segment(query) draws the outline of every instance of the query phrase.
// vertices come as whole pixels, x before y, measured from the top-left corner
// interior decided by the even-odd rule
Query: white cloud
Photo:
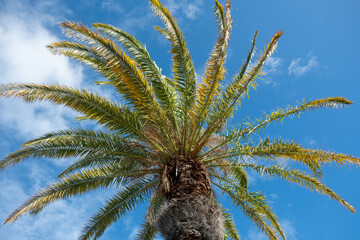
[[[288,73],[297,76],[301,76],[307,73],[318,66],[318,62],[316,56],[311,56],[309,53],[308,55],[308,59],[304,65],[303,61],[304,62],[303,58],[299,58],[292,60],[288,68]]]
[[[277,57],[272,57],[272,56],[268,58],[264,66],[264,70],[265,74],[273,73],[277,72],[282,62],[281,58]]]
[[[171,14],[176,14],[180,12],[185,15],[188,19],[194,20],[199,16],[202,10],[201,8],[203,4],[203,0],[185,0],[181,1],[171,0],[167,0],[164,5],[173,13]]]
[[[48,103],[31,104],[22,102],[19,100],[10,99],[12,100],[0,100],[0,107],[1,111],[0,120],[0,129],[13,131],[16,137],[27,139],[37,137],[45,133],[57,130],[69,128],[69,120],[76,115],[65,108]]]
[[[30,82],[34,83],[59,84],[75,87],[81,87],[83,78],[82,68],[79,64],[75,64],[65,57],[55,56],[49,53],[45,47],[49,43],[60,40],[48,29],[56,25],[56,19],[52,17],[50,9],[57,9],[56,1],[50,2],[45,2],[41,1],[33,3],[25,1],[5,1],[4,6],[0,12],[0,83]],[[0,116],[0,125],[4,128],[14,129],[17,137],[33,137],[52,130],[66,128],[68,127],[68,118],[73,115],[69,110],[49,104],[26,104],[22,102],[13,100],[9,101],[1,99],[0,104],[1,113]]]
[[[258,230],[254,228],[251,228],[248,234],[248,238],[246,239],[251,240],[268,240],[268,236],[267,238],[265,234],[264,234]]]
[[[41,240],[50,239],[54,240],[71,239],[77,239],[83,226],[94,212],[94,206],[97,208],[99,204],[98,194],[94,193],[86,196],[69,200],[63,200],[57,201],[48,206],[38,216],[23,216],[17,222],[0,227],[0,235],[2,239],[13,240]],[[0,220],[4,222],[8,215],[38,190],[33,187],[42,188],[48,184],[51,180],[49,176],[48,169],[43,165],[32,164],[31,167],[25,167],[25,174],[22,174],[22,180],[27,179],[26,183],[23,181],[14,179],[20,177],[17,175],[9,174],[0,178]],[[27,185],[32,186],[30,189]]]
[[[272,57],[272,56],[268,58],[264,66],[263,71],[265,74],[266,75],[262,78],[264,79],[263,84],[266,85],[271,85],[272,87],[276,87],[278,86],[278,82],[274,81],[271,75],[277,75],[281,73],[280,67],[282,63],[283,60],[281,58],[277,57]]]
[[[294,222],[291,221],[286,219],[282,219],[284,220],[280,220],[280,225],[281,225],[286,236],[288,240],[297,240],[297,232],[294,225]]]
[[[127,239],[129,240],[133,240],[137,238],[136,237],[138,233],[140,230],[141,229],[137,226],[135,226],[130,233]]]
[[[121,7],[118,1],[110,0],[106,0],[101,3],[101,8],[103,8],[105,10],[110,11],[114,11],[122,14],[123,12],[124,14],[124,9],[122,8]]]
[[[296,230],[293,222],[289,220],[285,219],[279,221],[280,225],[282,228],[284,232],[287,239],[290,240],[297,240],[297,232]],[[249,230],[247,240],[268,240],[268,236],[267,238],[266,235],[254,227],[253,227]]]

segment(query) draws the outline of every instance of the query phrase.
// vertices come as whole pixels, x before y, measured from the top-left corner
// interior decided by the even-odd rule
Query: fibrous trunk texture
[[[157,218],[156,225],[158,229],[166,240],[220,240],[224,239],[223,230],[223,220],[222,212],[218,205],[213,200],[213,195],[208,175],[205,166],[199,161],[195,159],[180,158],[171,161],[167,164],[163,180],[164,190],[167,201],[167,205],[161,210]]]
[[[199,160],[195,159],[188,159],[184,157],[180,157],[179,159],[174,159],[169,162],[166,167],[166,181],[168,185],[168,190],[165,190],[165,194],[168,201],[175,198],[182,198],[187,195],[194,195],[211,196],[212,192],[209,178],[207,173],[206,168]]]
[[[199,195],[197,196],[190,196],[180,199],[171,199],[161,211],[156,222],[156,226],[166,240],[224,240],[223,225],[223,219],[222,212],[218,205],[216,204],[209,198],[204,196]]]

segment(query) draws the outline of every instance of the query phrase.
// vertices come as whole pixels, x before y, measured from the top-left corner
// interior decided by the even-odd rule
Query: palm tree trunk
[[[222,212],[218,205],[213,200],[213,193],[210,185],[210,181],[205,167],[200,161],[193,159],[180,158],[170,161],[166,167],[168,169],[166,175],[162,177],[167,179],[164,184],[168,184],[167,188],[164,187],[167,200],[167,205],[161,210],[156,222],[156,226],[166,240],[221,240],[224,238],[223,233],[223,219]]]

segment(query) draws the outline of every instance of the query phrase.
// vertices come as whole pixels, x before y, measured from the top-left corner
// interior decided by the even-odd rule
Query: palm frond
[[[49,101],[60,105],[64,105],[80,113],[84,114],[87,118],[95,121],[105,126],[111,131],[116,131],[122,134],[128,134],[134,137],[141,138],[145,138],[142,133],[143,127],[143,121],[140,115],[128,108],[119,104],[115,104],[106,98],[85,90],[80,90],[58,85],[23,84],[7,84],[5,85],[0,85],[0,97],[14,97],[23,99],[26,102],[31,102],[48,100]]]
[[[231,155],[231,157],[238,156],[247,156],[255,158],[262,157],[262,158],[267,158],[290,159],[302,163],[306,164],[311,163],[326,164],[349,165],[355,164],[356,165],[360,165],[360,159],[350,155],[346,155],[339,153],[335,153],[321,150],[317,149],[308,149],[304,148],[297,144],[291,141],[282,141],[280,140],[270,141],[268,139],[259,142],[257,146],[252,146],[248,144],[244,145],[239,145],[234,147],[235,151],[229,150],[229,152],[238,152],[234,155]],[[230,157],[230,155],[225,155],[225,157]]]
[[[100,58],[104,60],[111,69],[116,73],[117,77],[116,81],[112,80],[109,83],[115,87],[124,97],[127,101],[139,110],[143,112],[144,115],[152,115],[154,111],[158,114],[161,114],[160,108],[156,99],[151,85],[149,85],[146,78],[138,67],[135,61],[125,54],[123,50],[119,48],[113,40],[105,37],[80,23],[66,21],[59,24],[67,36],[72,37],[80,41],[87,43],[97,54]]]
[[[247,192],[247,189],[242,188],[238,186],[230,180],[225,177],[222,177],[215,174],[210,174],[221,182],[218,183],[212,180],[212,183],[220,189],[224,193],[228,194],[228,195],[236,206],[241,207],[242,211],[247,215],[258,228],[272,240],[277,240],[279,239],[275,232],[280,234],[284,240],[286,239],[277,218],[269,206],[265,199],[264,195],[257,192]]]
[[[240,236],[237,229],[235,224],[234,219],[231,213],[225,209],[222,209],[223,214],[225,221],[224,220],[225,234],[225,239],[240,240]]]
[[[131,185],[128,186],[121,190],[104,205],[91,219],[86,226],[82,229],[82,235],[78,238],[81,240],[96,239],[102,235],[107,227],[108,227],[119,218],[136,207],[136,205],[140,204],[149,198],[154,188],[159,182],[159,180],[153,180],[143,179],[145,180],[140,180]]]
[[[254,47],[257,34],[255,34],[253,41],[252,49],[250,51],[248,59],[243,67],[240,71],[235,77],[233,81],[230,85],[226,87],[222,94],[220,98],[213,107],[214,113],[210,117],[208,126],[206,131],[202,139],[206,139],[213,133],[221,128],[226,121],[232,113],[243,95],[246,94],[251,84],[254,84],[254,81],[261,71],[262,68],[266,61],[272,54],[275,50],[279,39],[282,34],[282,31],[278,31],[274,36],[271,41],[267,46],[255,65],[247,72],[244,68],[250,61],[251,57],[250,53],[252,54]],[[204,140],[201,140],[204,142],[200,146],[205,144]]]
[[[22,205],[18,208],[9,216],[5,222],[6,223],[14,222],[21,216],[27,213],[33,214],[37,214],[45,207],[52,202],[59,199],[63,199],[71,197],[88,192],[89,191],[101,188],[103,189],[107,188],[112,185],[118,185],[124,182],[126,174],[125,172],[118,172],[110,168],[104,169],[100,169],[91,169],[85,170],[66,176],[43,190],[38,193],[29,199]]]
[[[89,154],[77,160],[60,173],[58,177],[62,177],[72,172],[82,169],[97,167],[101,168],[101,167],[113,165],[119,166],[123,166],[125,168],[129,168],[137,166],[144,168],[144,171],[150,172],[155,174],[159,172],[159,169],[154,167],[157,163],[152,159],[142,159],[133,157],[125,156],[120,156],[116,154]]]
[[[181,98],[180,108],[181,110],[182,126],[185,126],[185,132],[183,133],[184,139],[183,137],[183,142],[188,133],[186,129],[188,124],[188,115],[189,111],[193,108],[195,102],[196,90],[196,74],[195,69],[193,63],[191,59],[190,53],[186,45],[184,37],[172,16],[169,10],[165,7],[157,0],[150,0],[152,9],[156,16],[158,16],[165,26],[166,32],[162,31],[163,35],[164,33],[170,41],[172,45],[171,52],[172,53],[173,67],[172,65],[173,78],[176,84],[176,88],[180,94]]]
[[[159,190],[157,190],[154,194],[150,202],[147,212],[146,218],[144,222],[140,231],[137,236],[137,239],[142,240],[151,240],[155,238],[156,234],[158,231],[155,225],[155,222],[160,209],[165,205],[166,201],[164,197],[160,194]]]
[[[325,185],[315,178],[310,176],[305,173],[298,170],[290,170],[282,166],[282,165],[266,167],[267,166],[245,163],[240,165],[249,169],[251,169],[258,173],[262,175],[274,177],[279,177],[289,182],[299,184],[297,185],[303,186],[311,190],[327,196],[333,199],[341,204],[347,208],[347,209],[355,214],[356,210],[350,204],[345,201],[338,195]]]
[[[279,121],[282,122],[285,117],[292,117],[295,115],[299,116],[303,112],[310,110],[313,110],[323,108],[342,108],[353,103],[349,100],[342,97],[328,97],[330,98],[312,100],[306,103],[304,99],[302,103],[298,103],[296,107],[289,106],[285,109],[278,108],[278,109],[260,119],[257,120],[257,124],[249,124],[249,126],[237,134],[244,138],[245,134],[249,135],[253,132],[258,130],[273,122]]]
[[[29,141],[23,144],[21,149],[15,152],[10,154],[0,161],[0,169],[4,169],[8,167],[30,158],[31,157],[39,158],[44,157],[54,158],[77,157],[85,156],[89,154],[94,155],[109,154],[117,156],[125,156],[142,160],[148,159],[147,153],[146,149],[141,149],[140,147],[134,148],[134,144],[131,143],[115,134],[107,133],[100,131],[96,132],[89,130],[65,130],[51,133],[37,139]]]
[[[154,92],[157,98],[160,102],[164,110],[169,112],[168,117],[176,127],[176,119],[174,119],[175,113],[175,109],[177,98],[173,88],[169,84],[165,76],[161,74],[161,69],[156,65],[155,61],[151,58],[149,53],[144,45],[128,33],[120,29],[110,25],[106,24],[97,23],[93,25],[96,29],[105,34],[116,39],[126,48],[136,61],[139,67],[145,74],[148,80],[151,82],[154,89]]]
[[[228,134],[224,135],[223,141],[218,144],[214,146],[205,153],[204,152],[203,156],[211,155],[213,151],[233,141],[237,141],[243,139],[245,141],[250,134],[265,128],[270,123],[278,121],[282,122],[285,117],[292,117],[296,115],[299,116],[303,112],[324,108],[342,108],[353,103],[349,100],[342,97],[328,97],[330,98],[312,100],[306,103],[303,99],[303,103],[298,103],[296,107],[289,106],[285,109],[278,108],[270,114],[266,114],[263,118],[256,121],[258,123],[247,123],[248,126],[244,128],[242,127],[239,129],[232,131],[228,131]]]
[[[218,25],[218,38],[216,42],[213,50],[207,62],[202,84],[198,87],[197,92],[197,102],[195,110],[195,131],[191,134],[190,141],[190,149],[192,144],[192,143],[199,133],[202,128],[205,119],[209,108],[211,104],[214,97],[219,94],[220,90],[220,82],[224,79],[225,70],[224,65],[226,57],[226,52],[229,40],[231,28],[232,21],[230,13],[230,2],[228,1],[226,5],[226,13],[225,13],[222,5],[216,0],[214,8],[214,13],[216,17]]]
[[[228,87],[222,92],[222,97],[216,101],[211,105],[212,111],[207,118],[207,128],[198,141],[197,147],[193,150],[192,155],[196,155],[206,143],[206,141],[219,127],[223,125],[221,115],[224,114],[226,108],[229,103],[230,98],[226,96],[235,91]],[[229,86],[235,85],[239,85],[238,81],[240,81],[244,76],[252,58],[255,47],[257,35],[257,30],[252,41],[252,45],[246,60],[243,64],[240,70],[235,77],[232,84]]]
[[[141,225],[141,228],[139,233],[138,234],[136,239],[141,240],[151,240],[155,239],[156,235],[158,231],[156,227],[148,222],[146,219]]]

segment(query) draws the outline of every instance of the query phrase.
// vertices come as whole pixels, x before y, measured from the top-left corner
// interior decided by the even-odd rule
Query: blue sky
[[[342,96],[354,101],[353,105],[345,109],[333,110],[321,110],[305,113],[300,118],[286,119],[283,124],[273,124],[262,135],[294,140],[304,146],[345,153],[360,157],[358,136],[360,132],[360,98],[358,92],[360,85],[358,71],[360,48],[359,16],[360,4],[357,0],[301,0],[272,0],[242,1],[234,0],[232,5],[233,29],[227,61],[228,78],[233,75],[246,55],[254,32],[259,29],[257,49],[261,50],[276,31],[282,29],[284,33],[275,54],[269,60],[263,71],[267,73],[256,92],[251,91],[250,99],[246,99],[231,123],[239,123],[243,117],[256,117],[277,107],[285,107],[289,104],[295,105],[297,101],[333,96]],[[51,0],[0,0],[0,83],[19,82],[54,83],[90,89],[115,99],[111,89],[95,87],[92,83],[101,77],[87,68],[66,58],[50,55],[45,48],[45,44],[64,39],[56,23],[65,19],[80,21],[86,24],[97,22],[112,24],[130,32],[146,45],[151,54],[166,75],[170,73],[169,44],[154,31],[152,26],[161,24],[151,13],[147,0],[128,1],[122,0],[76,0],[71,1]],[[303,188],[275,179],[266,179],[250,174],[250,186],[266,193],[281,222],[289,240],[351,240],[359,238],[360,214],[352,214],[337,203]],[[24,217],[14,224],[0,226],[1,239],[12,240],[75,239],[84,223],[112,193],[106,192],[96,192],[74,199],[56,202],[36,217]],[[48,103],[36,104],[26,104],[16,100],[0,99],[0,158],[17,149],[21,143],[50,131],[79,127],[97,127],[89,123],[78,123],[74,121],[75,113]],[[43,159],[29,161],[0,173],[0,221],[4,221],[7,215],[30,196],[51,182],[70,160],[57,160]],[[216,36],[215,20],[212,14],[213,1],[199,0],[162,0],[175,15],[186,37],[198,73],[201,73]],[[360,211],[360,168],[353,167],[338,168],[329,166],[325,168],[324,182]],[[107,231],[102,239],[133,239],[145,213],[142,207],[120,220]],[[228,199],[223,199],[225,204],[234,214],[242,239],[249,240],[260,240],[265,239],[239,210],[230,206]]]

